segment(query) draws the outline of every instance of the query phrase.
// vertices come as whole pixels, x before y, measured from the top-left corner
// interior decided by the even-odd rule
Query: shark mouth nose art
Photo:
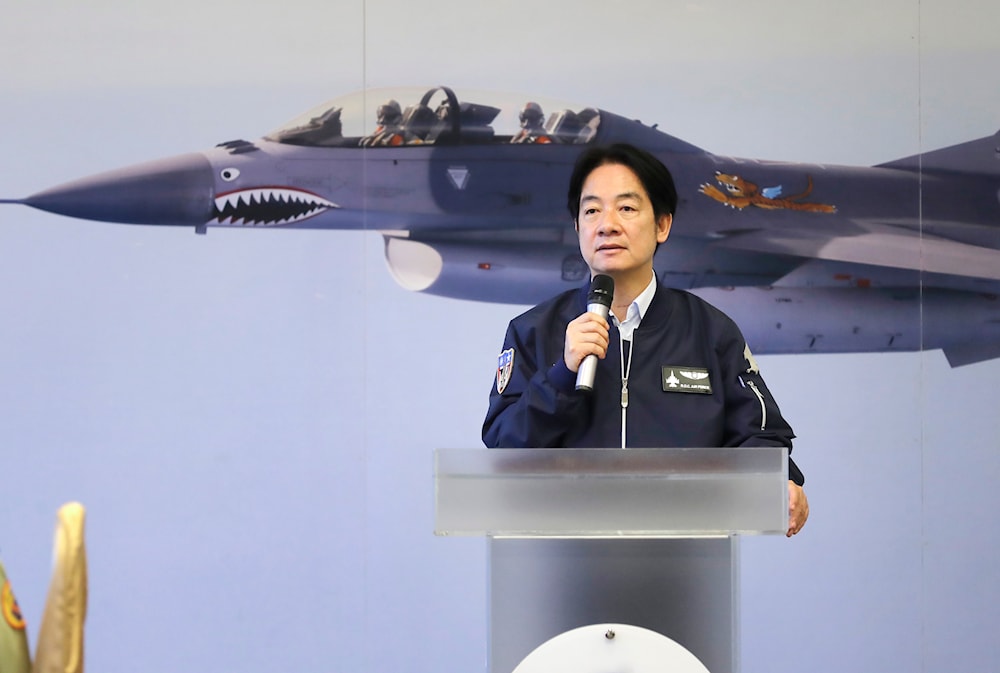
[[[210,224],[222,226],[281,226],[302,221],[339,206],[334,203],[308,191],[298,189],[281,187],[262,187],[229,192],[216,196]]]

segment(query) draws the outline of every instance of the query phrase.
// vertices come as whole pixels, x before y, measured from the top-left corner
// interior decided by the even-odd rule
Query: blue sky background
[[[382,261],[381,236],[363,232],[187,230],[86,222],[0,205],[0,482],[7,506],[0,508],[0,552],[35,637],[46,591],[57,506],[74,498],[87,505],[91,592],[86,667],[104,671],[241,670],[483,670],[485,656],[485,543],[432,537],[432,449],[476,446],[504,327],[520,309],[410,294],[394,285]],[[743,157],[870,165],[995,133],[1000,126],[999,7],[993,0],[861,2],[663,2],[579,3],[572,8],[516,1],[497,7],[438,0],[274,4],[99,1],[88,6],[53,0],[13,3],[0,27],[0,197],[20,197],[87,174],[242,138],[255,139],[324,99],[369,87],[434,84],[517,91],[572,100],[640,119],[713,152]],[[813,520],[798,539],[747,539],[743,545],[743,672],[989,669],[999,657],[1000,573],[996,568],[1000,422],[994,395],[1000,360],[952,370],[938,351],[919,354],[761,357],[762,371],[797,433],[796,458],[807,474]]]

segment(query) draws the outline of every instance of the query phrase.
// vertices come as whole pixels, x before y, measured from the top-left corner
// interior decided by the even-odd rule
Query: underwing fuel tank
[[[443,296],[501,303],[536,303],[560,290],[579,286],[590,274],[580,255],[577,246],[526,246],[519,244],[494,243],[488,246],[466,243],[444,242],[427,242],[385,235],[385,259],[390,272],[396,282],[405,289]]]

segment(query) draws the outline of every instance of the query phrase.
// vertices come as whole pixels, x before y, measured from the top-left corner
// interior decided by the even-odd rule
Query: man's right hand
[[[583,359],[589,355],[596,355],[601,359],[605,358],[609,342],[609,328],[608,321],[595,313],[585,312],[567,325],[564,349],[564,361],[568,369],[574,373],[578,371]]]

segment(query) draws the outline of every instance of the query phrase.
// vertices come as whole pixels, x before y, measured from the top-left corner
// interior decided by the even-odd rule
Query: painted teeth
[[[324,208],[338,208],[336,204],[314,194],[297,190],[278,188],[255,189],[243,190],[216,197],[215,206],[221,212],[228,206],[235,209],[271,202],[311,204]]]
[[[215,212],[211,224],[223,226],[278,226],[301,221],[332,208],[339,208],[337,204],[312,193],[299,190],[283,188],[254,188],[228,193],[215,198]]]

